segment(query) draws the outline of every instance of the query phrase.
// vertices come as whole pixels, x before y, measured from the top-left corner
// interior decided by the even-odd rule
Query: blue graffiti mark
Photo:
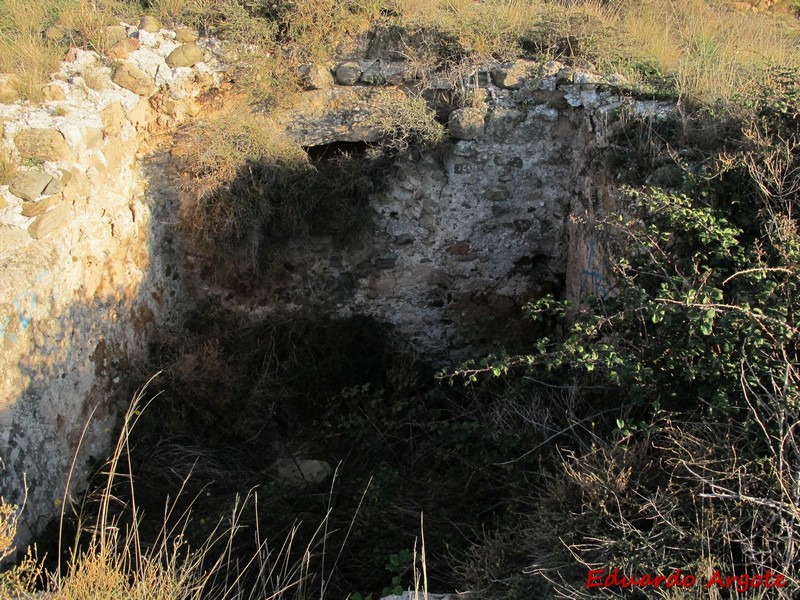
[[[591,293],[603,299],[606,299],[611,290],[603,284],[604,278],[602,274],[595,271],[588,271],[584,270],[583,273],[586,279],[591,279]]]
[[[611,290],[606,284],[606,279],[604,275],[597,271],[584,269],[582,273],[583,277],[581,288],[581,293],[585,293],[587,280],[591,280],[591,293],[603,300],[606,299]],[[595,257],[596,251],[595,244],[595,240],[591,239],[589,243],[589,254],[587,260],[587,265],[591,267],[595,262]]]
[[[13,302],[18,314],[18,318],[22,329],[27,329],[31,322],[33,317],[32,315],[37,303],[37,297],[31,290],[19,295]],[[23,304],[27,299],[29,302],[29,306],[23,306]]]
[[[31,325],[38,300],[37,296],[32,290],[28,290],[16,296],[13,301],[13,305],[16,311],[16,316],[22,329],[25,330]],[[9,332],[8,329],[11,322],[11,317],[7,316],[0,320],[0,341],[8,339],[14,344],[17,340],[17,336]],[[44,269],[36,275],[34,285],[43,283],[50,273]]]

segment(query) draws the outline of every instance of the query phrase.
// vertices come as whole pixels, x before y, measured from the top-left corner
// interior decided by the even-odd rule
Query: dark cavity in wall
[[[377,147],[373,144],[362,141],[351,142],[341,141],[337,141],[331,143],[313,146],[309,146],[304,148],[312,162],[316,164],[322,164],[343,159],[356,159],[363,158],[369,149]]]

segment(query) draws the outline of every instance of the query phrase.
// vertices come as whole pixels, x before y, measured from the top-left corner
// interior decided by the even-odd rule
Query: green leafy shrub
[[[496,597],[513,597],[521,588],[531,594],[584,595],[588,569],[618,567],[627,574],[669,573],[678,566],[707,581],[716,568],[728,573],[781,572],[790,583],[797,580],[798,553],[785,534],[800,525],[798,479],[800,439],[795,431],[800,395],[797,301],[800,238],[795,219],[799,165],[797,120],[800,110],[797,73],[777,71],[740,106],[737,138],[721,145],[717,155],[705,161],[714,168],[692,172],[683,194],[650,187],[629,190],[619,215],[604,219],[602,233],[618,254],[611,292],[576,303],[546,298],[530,306],[532,317],[560,320],[564,334],[539,339],[528,354],[487,359],[458,372],[475,383],[487,376],[509,381],[529,379],[556,387],[569,380],[579,389],[581,415],[600,412],[574,421],[585,433],[557,456],[542,459],[555,462],[543,488],[518,488],[520,537],[503,528],[475,550],[462,570],[474,587],[491,586]],[[792,591],[774,591],[787,599]]]

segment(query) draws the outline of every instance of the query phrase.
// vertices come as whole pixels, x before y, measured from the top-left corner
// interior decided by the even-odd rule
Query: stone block
[[[334,84],[334,80],[328,68],[323,65],[310,63],[299,66],[300,82],[301,86],[307,90],[322,90],[331,88]]]
[[[64,187],[64,183],[63,179],[53,178],[49,183],[44,190],[42,194],[44,196],[50,196],[61,193]],[[69,172],[64,172],[67,174],[63,176],[68,180],[71,175],[69,175]]]
[[[139,25],[139,29],[141,29],[149,33],[156,33],[161,29],[161,25],[159,20],[153,16],[149,15],[141,18]]]
[[[495,201],[501,201],[506,200],[510,198],[511,194],[508,188],[504,186],[498,186],[487,189],[484,195],[488,200]]]
[[[62,171],[62,180],[63,190],[62,194],[65,202],[70,203],[86,197],[90,193],[91,187],[90,181],[82,171],[75,170],[73,171]]]
[[[44,190],[52,180],[52,176],[46,173],[39,171],[21,171],[16,173],[12,179],[9,187],[9,191],[16,196],[26,201],[33,201],[43,194]]]
[[[42,91],[45,101],[60,101],[65,99],[66,95],[63,88],[56,84],[52,83],[46,85],[42,87]]]
[[[95,127],[89,127],[84,130],[84,147],[89,150],[95,150],[99,147],[103,140],[103,130]]]
[[[22,159],[35,159],[49,161],[69,160],[71,154],[69,145],[61,132],[55,129],[26,129],[19,132],[15,137],[14,141]]]
[[[56,204],[59,198],[58,196],[49,196],[49,197],[41,199],[37,201],[25,201],[22,205],[22,215],[29,218],[38,216],[44,213],[55,204]]]
[[[142,71],[132,64],[128,63],[123,63],[116,71],[111,80],[116,84],[140,96],[149,96],[156,92],[156,87],[153,81]]]
[[[146,129],[152,114],[152,109],[149,103],[145,101],[141,101],[126,114],[126,118],[133,124],[137,131],[147,130]]]
[[[564,66],[563,64],[557,61],[546,61],[546,62],[539,66],[537,74],[540,78],[552,77],[558,74]]]
[[[368,67],[360,76],[359,81],[368,85],[381,85],[385,83],[385,79],[382,73],[381,68],[380,61],[378,60]]]
[[[127,161],[125,161],[125,144],[120,140],[116,138],[108,141],[102,149],[103,156],[105,157],[108,171],[111,175],[116,175]]]
[[[349,86],[355,85],[360,79],[362,72],[360,65],[354,62],[346,62],[341,64],[336,68],[335,75],[336,83]]]
[[[476,108],[462,108],[454,111],[450,114],[448,124],[450,135],[456,139],[471,140],[476,138],[483,134],[485,126],[484,121],[485,114],[483,110]]]
[[[126,37],[126,40],[119,41],[110,46],[106,52],[106,54],[109,58],[121,60],[122,59],[127,59],[129,55],[131,50]]]
[[[190,67],[204,60],[202,51],[195,43],[188,43],[180,46],[170,53],[166,60],[167,65],[172,68],[183,67]]]
[[[71,212],[68,206],[61,205],[54,208],[38,217],[28,228],[28,232],[31,237],[38,240],[61,228],[66,222]]]
[[[519,89],[535,70],[538,65],[534,61],[518,60],[511,63],[505,63],[496,67],[492,72],[492,78],[496,86],[508,89]]]
[[[198,32],[196,30],[189,28],[183,27],[175,30],[175,40],[182,43],[191,43],[196,42],[199,36]]]
[[[86,175],[90,182],[95,185],[102,185],[107,180],[108,172],[104,159],[96,153],[88,159],[88,167]]]
[[[328,479],[332,474],[333,470],[327,462],[318,460],[286,458],[287,459],[279,459],[275,464],[275,468],[280,478],[290,483],[299,484],[310,484],[321,483]]]
[[[415,235],[408,233],[402,233],[396,237],[395,242],[399,245],[405,245],[413,243],[415,240]]]
[[[128,33],[126,27],[119,25],[114,25],[105,27],[105,40],[107,45],[111,46],[127,39],[128,39]]]
[[[195,82],[200,88],[205,89],[213,86],[215,82],[214,78],[211,74],[206,72],[199,71],[195,73],[194,78]]]
[[[119,134],[124,126],[125,118],[125,110],[120,102],[113,102],[101,110],[100,115],[103,126],[103,131],[106,136],[115,136]]]

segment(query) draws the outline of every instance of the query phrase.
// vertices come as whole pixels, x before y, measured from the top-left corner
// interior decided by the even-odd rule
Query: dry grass
[[[444,129],[439,123],[435,121],[433,113],[422,98],[409,97],[402,94],[395,95],[380,95],[372,106],[372,113],[364,124],[369,127],[377,127],[382,130],[388,139],[387,146],[393,150],[404,151],[410,146],[433,147],[444,139],[445,134]]]
[[[4,501],[0,500],[0,561],[11,555],[15,551],[14,544],[17,526],[17,508],[9,504]]]
[[[629,50],[632,61],[650,61],[662,74],[674,76],[680,93],[707,99],[728,99],[752,87],[761,70],[768,65],[797,66],[800,62],[800,30],[795,22],[786,19],[731,10],[726,5],[710,4],[701,0],[679,0],[669,3],[643,2],[640,8],[625,13],[620,20],[630,41]]]
[[[0,151],[0,185],[9,184],[16,170],[17,165],[13,158],[5,151]]]
[[[36,102],[43,99],[41,87],[56,70],[69,44],[94,49],[102,53],[108,48],[108,42],[105,27],[116,22],[118,16],[126,14],[136,14],[134,3],[127,3],[120,0],[103,0],[96,2],[85,0],[40,0],[36,1],[6,0],[0,13],[0,72],[14,74],[16,91],[21,98]],[[43,32],[53,25],[64,31],[64,40],[59,42],[47,40]]]
[[[239,254],[247,264],[255,265],[265,240],[267,223],[300,219],[296,212],[304,212],[315,199],[302,197],[302,190],[294,190],[290,182],[311,169],[307,156],[300,146],[290,141],[281,129],[262,116],[253,115],[243,120],[240,115],[248,111],[247,107],[240,107],[213,120],[198,124],[185,130],[173,152],[179,162],[185,192],[181,207],[181,227],[198,248]]]
[[[252,114],[246,119],[241,119],[241,114],[249,112],[248,106],[240,106],[227,111],[217,119],[205,122],[185,130],[173,152],[180,162],[183,173],[192,173],[192,180],[185,183],[200,196],[207,195],[229,183],[237,177],[248,162],[280,163],[287,166],[294,165],[298,168],[305,168],[309,160],[302,148],[287,138],[283,130],[264,117]]]
[[[600,71],[619,70],[638,85],[650,84],[661,77],[671,80],[673,89],[680,94],[707,100],[731,98],[751,86],[761,69],[769,65],[800,65],[800,26],[780,10],[758,15],[733,9],[731,3],[700,0],[677,0],[673,2],[659,2],[652,0],[619,0],[615,2],[588,0],[565,3],[547,3],[540,0],[514,0],[477,3],[470,0],[394,0],[389,7],[397,15],[391,22],[402,27],[438,30],[454,42],[461,53],[474,61],[507,60],[524,53],[533,53],[545,58],[565,59],[582,58],[593,62]],[[409,58],[419,59],[426,48],[408,48]],[[432,63],[422,60],[423,67]]]
[[[245,534],[253,550],[248,560],[234,555],[244,528],[242,518],[245,510],[258,510],[258,497],[254,493],[237,499],[199,547],[190,547],[186,541],[190,527],[194,527],[191,501],[187,507],[177,497],[165,507],[157,539],[148,542],[140,536],[146,519],[137,506],[133,480],[130,474],[130,434],[146,407],[142,390],[134,398],[124,418],[123,427],[114,452],[103,472],[106,480],[90,519],[78,526],[90,539],[75,540],[64,571],[45,572],[40,561],[32,554],[14,567],[0,574],[0,600],[32,597],[42,586],[47,596],[64,600],[92,600],[104,598],[164,600],[214,598],[226,600],[299,598],[324,595],[326,580],[317,580],[317,572],[310,567],[320,559],[317,549],[324,546],[325,520],[317,529],[305,548],[294,549],[296,528],[291,530],[283,543],[273,544],[261,538],[258,526]],[[19,510],[0,499],[0,559],[12,554]],[[66,539],[59,539],[59,548],[68,552]],[[301,556],[297,561],[289,556]]]
[[[103,0],[99,2],[90,2],[86,0],[80,0],[60,12],[57,25],[66,31],[67,39],[70,44],[94,50],[103,56],[113,43],[108,36],[107,27],[118,23],[120,17],[126,15],[132,17],[136,16],[136,9],[131,3],[127,3],[117,0]]]
[[[42,86],[47,80],[50,74],[57,70],[62,54],[60,49],[44,42],[35,34],[26,32],[16,35],[0,34],[0,72],[14,74],[13,85],[18,96],[36,103],[43,99]]]
[[[102,91],[110,81],[109,69],[98,66],[92,66],[82,71],[81,75],[86,85],[91,89],[97,91]]]
[[[766,15],[732,8],[737,3],[694,0],[659,2],[652,0],[587,0],[561,3],[538,0],[392,0],[384,6],[372,0],[356,0],[345,3],[332,0],[277,1],[257,11],[241,0],[154,0],[148,10],[170,25],[186,24],[240,44],[230,61],[237,67],[237,82],[257,99],[276,101],[295,85],[293,69],[302,61],[322,60],[346,46],[373,24],[397,25],[407,30],[437,31],[448,40],[450,55],[433,60],[423,60],[432,48],[406,47],[408,57],[424,66],[445,62],[506,60],[527,52],[550,58],[587,58],[602,70],[618,70],[640,85],[652,84],[654,75],[671,80],[673,91],[705,100],[729,99],[752,84],[762,66],[800,64],[800,28],[793,16],[795,2],[776,2]],[[65,42],[94,49],[103,54],[109,45],[104,28],[126,14],[132,21],[142,10],[134,0],[41,0],[34,2],[7,0],[0,16],[0,71],[17,74],[20,96],[36,101],[41,99],[41,85],[55,68],[66,46],[45,41],[42,32],[54,23],[65,29]]]

